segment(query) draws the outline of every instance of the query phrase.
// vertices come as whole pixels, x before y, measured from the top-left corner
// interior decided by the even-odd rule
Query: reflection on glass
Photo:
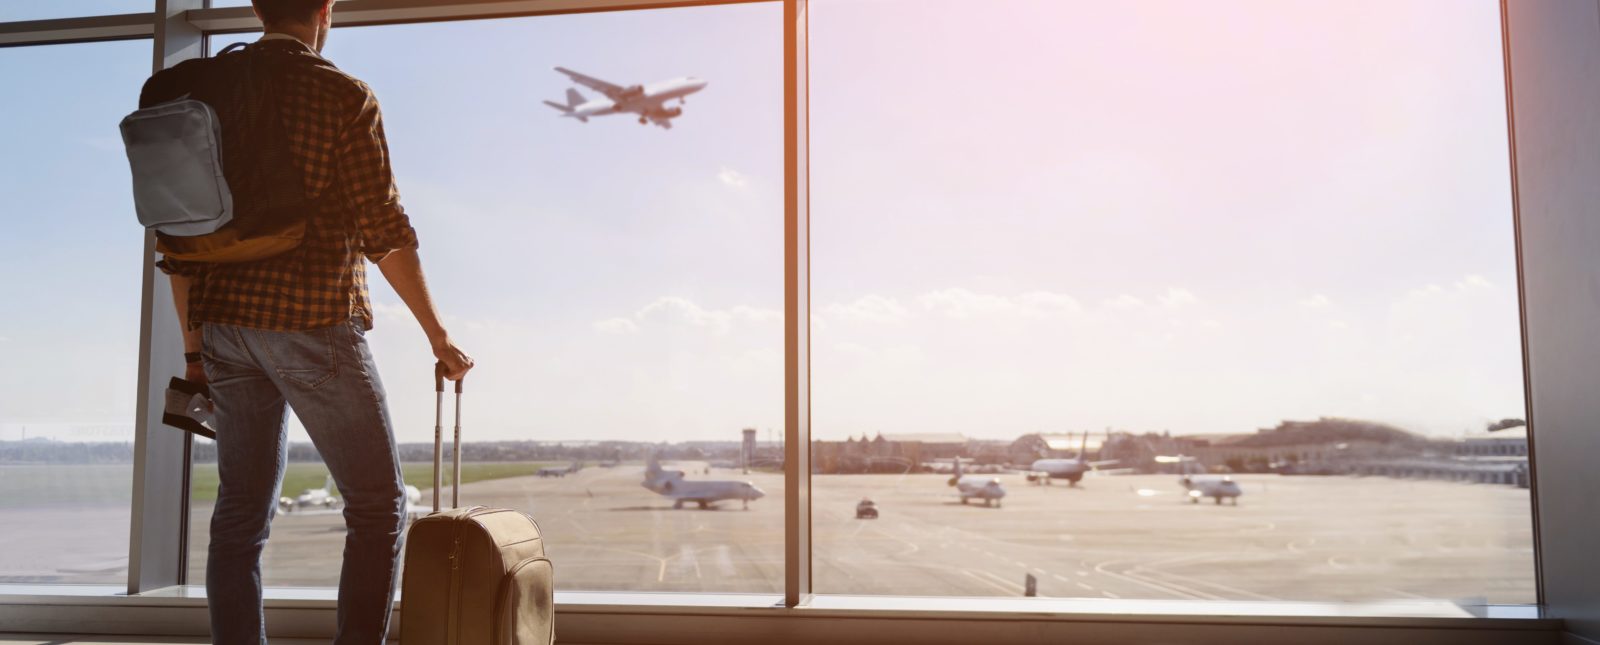
[[[782,430],[782,146],[780,5],[770,4],[335,30],[324,54],[341,68],[372,85],[381,101],[400,192],[419,234],[429,280],[453,338],[479,361],[465,385],[462,503],[523,509],[540,523],[562,590],[780,592],[783,579],[783,481],[777,436]],[[292,449],[263,570],[267,585],[332,586],[336,581],[343,535],[336,487],[323,496],[326,473],[302,432],[291,425]],[[407,481],[418,489],[419,506],[432,502],[433,356],[401,301],[375,277],[376,328],[368,335],[389,396]],[[599,84],[574,84],[556,65],[650,96],[655,82],[691,76],[708,82],[683,104],[674,98],[639,124],[639,114],[593,116],[585,122],[563,116],[570,88],[588,101],[603,97]],[[215,469],[210,445],[195,448],[190,580],[201,580]]]
[[[1122,3],[1007,0],[994,2],[813,0],[810,19],[815,587],[820,593],[1230,600],[1444,600],[1467,604],[1535,601],[1523,392],[1497,7],[1495,1]]]
[[[0,485],[0,583],[122,583],[126,580],[137,368],[142,230],[133,216],[127,164],[117,132],[118,121],[134,107],[140,85],[149,72],[149,41],[125,42],[0,50],[0,81],[14,97],[45,97],[49,100],[8,100],[0,127],[0,213],[5,231],[0,240],[0,355]]]

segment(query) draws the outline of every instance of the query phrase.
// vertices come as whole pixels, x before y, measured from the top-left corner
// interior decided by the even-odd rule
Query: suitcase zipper
[[[447,645],[455,645],[459,640],[459,606],[462,601],[460,591],[460,558],[461,544],[460,533],[458,528],[449,556],[450,566],[449,589],[449,598],[447,614]]]

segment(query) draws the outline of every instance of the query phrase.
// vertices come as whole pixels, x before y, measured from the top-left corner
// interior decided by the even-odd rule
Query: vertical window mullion
[[[785,607],[802,605],[811,594],[810,420],[809,301],[809,241],[808,206],[806,0],[784,0],[785,91],[785,395],[786,555]]]
[[[190,440],[186,433],[161,428],[165,383],[170,376],[182,373],[183,342],[167,281],[153,268],[156,255],[154,233],[145,232],[142,265],[141,327],[139,343],[139,366],[129,551],[128,592],[134,594],[183,583],[186,557],[188,460]],[[154,15],[153,66],[154,72],[203,55],[203,33],[187,22],[186,11],[203,8],[204,0],[157,0]]]

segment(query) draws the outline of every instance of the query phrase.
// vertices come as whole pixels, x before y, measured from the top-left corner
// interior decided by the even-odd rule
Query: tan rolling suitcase
[[[532,519],[518,511],[477,506],[462,509],[458,505],[462,382],[456,381],[456,415],[453,461],[452,509],[440,511],[443,388],[444,384],[442,363],[435,373],[437,399],[434,462],[433,513],[416,520],[407,533],[401,597],[400,638],[402,645],[543,645],[553,643],[553,569],[545,554],[539,529]]]

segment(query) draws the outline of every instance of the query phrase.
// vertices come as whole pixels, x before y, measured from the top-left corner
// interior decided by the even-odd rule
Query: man
[[[372,324],[363,259],[372,260],[414,314],[450,380],[462,379],[474,362],[450,340],[428,293],[418,255],[416,235],[397,199],[377,102],[370,88],[319,57],[330,30],[333,0],[253,0],[266,33],[243,54],[257,56],[283,72],[279,100],[292,158],[303,172],[305,192],[313,206],[300,246],[260,262],[207,265],[167,258],[158,264],[170,277],[179,320],[183,323],[188,380],[208,383],[216,409],[219,488],[211,522],[206,578],[213,642],[231,645],[265,642],[260,560],[275,509],[286,458],[286,406],[293,409],[318,449],[342,495],[347,531],[339,589],[337,643],[383,644],[386,636],[404,521],[405,494],[385,394],[364,336]],[[141,103],[167,97],[144,96]]]

